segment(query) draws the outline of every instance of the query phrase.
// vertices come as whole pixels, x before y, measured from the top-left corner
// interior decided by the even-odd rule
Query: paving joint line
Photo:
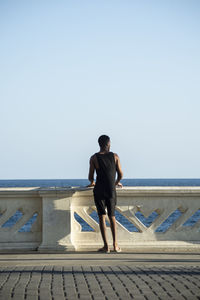
[[[0,288],[0,292],[2,290],[4,286],[8,281],[12,273],[12,272],[13,271],[17,268],[15,266],[14,269],[12,271],[8,271],[9,272],[5,280],[2,284]]]
[[[29,279],[26,285],[25,286],[24,295],[24,299],[26,300],[27,298],[27,290],[32,278],[32,274],[35,268],[34,266],[32,271],[31,269],[31,271],[29,275]]]
[[[118,279],[122,284],[127,292],[129,294],[132,299],[134,299],[133,294],[132,296],[132,292],[131,294],[130,292],[123,281],[118,275],[112,268],[110,265],[109,268],[112,272]]]
[[[79,298],[80,300],[80,294],[78,288],[77,282],[74,272],[74,267],[72,267],[72,274],[73,278],[76,291],[78,299]]]
[[[85,280],[89,293],[91,296],[92,300],[94,300],[94,297],[92,293],[91,287],[85,274],[85,272],[83,268],[83,266],[81,266],[81,271],[82,269],[83,276]]]
[[[23,268],[21,272],[19,269],[19,274],[17,279],[11,291],[11,298],[15,297],[14,296],[14,293],[15,289],[21,278],[22,272],[23,272],[25,268]]]
[[[120,295],[119,295],[114,286],[112,282],[108,276],[104,271],[100,265],[100,268],[101,272],[102,272],[109,282],[112,288],[119,300],[124,300],[122,299],[121,299]]]
[[[133,283],[143,296],[144,296],[143,292],[142,291],[135,281],[127,274],[126,273],[122,268],[121,266],[118,266],[119,268],[126,277]]]
[[[61,270],[62,272],[62,276],[63,290],[65,300],[67,300],[67,293],[65,284],[64,275],[64,268],[63,266]]]
[[[94,275],[96,280],[99,285],[100,289],[102,292],[104,296],[105,300],[109,300],[106,295],[104,290],[103,289],[103,288],[100,281],[99,280],[97,275],[94,270],[92,266],[91,265],[91,269]]]
[[[51,299],[54,300],[53,286],[54,278],[54,272],[53,274],[54,270],[54,265],[51,270],[51,278],[50,289]]]
[[[45,266],[44,265],[41,271],[40,278],[40,280],[38,286],[38,300],[42,300],[40,294],[41,294],[40,291],[41,286],[43,278],[43,274]]]

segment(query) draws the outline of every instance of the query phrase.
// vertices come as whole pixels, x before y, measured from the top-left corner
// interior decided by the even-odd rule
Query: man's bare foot
[[[98,248],[98,252],[106,253],[110,253],[110,249],[107,247],[105,246],[103,247],[99,249]]]
[[[122,251],[120,247],[118,246],[116,247],[115,247],[113,251],[118,253]]]
[[[114,244],[113,245],[113,251],[116,252],[121,252],[122,251],[120,247],[119,247],[117,243],[116,243]]]

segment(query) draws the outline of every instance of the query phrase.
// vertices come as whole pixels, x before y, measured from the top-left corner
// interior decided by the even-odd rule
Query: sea
[[[12,179],[14,180],[0,180],[0,188],[17,187],[33,187],[46,188],[51,187],[58,188],[81,187],[86,187],[90,182],[86,179],[16,179],[18,180]],[[175,178],[165,179],[164,178],[160,179],[156,178],[157,179],[146,178],[148,179],[124,179],[121,181],[124,186],[178,186],[200,186],[200,179],[184,178],[179,179]],[[163,233],[167,231],[172,224],[181,216],[182,212],[178,208],[154,231]],[[131,232],[138,232],[139,230],[126,218],[120,213],[116,209],[116,220],[124,226],[128,230]],[[142,213],[138,211],[135,216],[148,228],[155,220],[158,216],[155,210],[151,215],[146,218]],[[11,227],[19,221],[22,216],[22,212],[17,211],[13,216],[2,225],[2,227]],[[200,220],[200,209],[185,222],[182,226],[194,226],[197,221]],[[32,218],[25,224],[22,227],[18,232],[29,232],[33,223],[37,220],[37,214],[34,214]],[[82,231],[94,231],[79,215],[75,213],[75,219],[79,222],[82,227]],[[90,216],[98,223],[98,217],[96,211],[94,211]],[[107,225],[109,228],[109,224],[107,221]],[[1,218],[1,212],[0,215]]]
[[[7,187],[44,187],[42,188],[51,187],[84,187],[88,185],[89,181],[86,179],[18,179],[16,180],[0,180],[0,188]],[[184,178],[178,179],[161,179],[155,178],[157,179],[146,178],[148,179],[124,179],[121,181],[124,186],[200,186],[200,178],[198,179],[193,179],[189,178],[189,179]]]

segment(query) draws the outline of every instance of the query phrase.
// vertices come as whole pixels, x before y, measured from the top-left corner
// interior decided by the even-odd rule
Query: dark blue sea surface
[[[22,179],[20,180],[0,180],[0,187],[72,187],[70,186],[77,187],[83,187],[89,184],[89,181],[86,179],[26,179]],[[124,179],[121,181],[124,186],[200,186],[200,178],[198,179],[157,179],[152,179],[148,178],[146,179]]]
[[[39,187],[43,188],[52,187],[86,187],[90,182],[86,179],[30,179],[26,180],[0,180],[0,188],[13,187]],[[121,183],[125,186],[200,186],[200,179],[123,179]],[[156,232],[165,232],[182,214],[178,208],[156,229]],[[126,228],[131,232],[138,232],[138,230],[128,219],[123,216],[120,212],[116,211],[116,219]],[[148,228],[152,223],[158,216],[158,215],[155,211],[146,219],[140,211],[136,212],[136,217]],[[13,216],[2,225],[2,227],[11,227],[17,222],[18,222],[23,215],[19,210]],[[183,226],[193,226],[200,218],[200,209],[184,223]],[[33,223],[37,220],[37,213],[32,216],[32,218],[21,228],[20,228],[19,232],[29,232]],[[81,224],[83,231],[94,231],[79,215],[75,213],[75,217],[77,221]],[[94,210],[91,216],[94,220],[98,222],[98,218],[97,214]],[[106,226],[109,226],[108,222]]]

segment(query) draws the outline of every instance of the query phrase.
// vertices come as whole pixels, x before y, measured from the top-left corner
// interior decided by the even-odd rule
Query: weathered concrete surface
[[[101,254],[92,252],[90,253],[45,254],[32,253],[20,254],[0,254],[0,299],[29,299],[46,300],[50,299],[54,300],[75,299],[147,299],[176,299],[200,299],[200,254],[164,254],[150,253],[142,254],[122,253],[116,254],[112,253],[108,254]]]
[[[145,265],[161,265],[165,264],[170,265],[198,265],[200,268],[200,254],[181,253],[179,254],[169,253],[165,254],[157,253],[132,253],[128,252],[114,253],[105,254],[96,252],[74,252],[63,254],[54,254],[56,253],[48,254],[43,253],[41,254],[33,251],[28,253],[12,253],[6,254],[4,253],[0,254],[0,266],[21,266],[60,265],[65,266],[63,265],[72,266],[77,265],[88,266],[115,265],[119,264],[138,265],[142,264]]]

